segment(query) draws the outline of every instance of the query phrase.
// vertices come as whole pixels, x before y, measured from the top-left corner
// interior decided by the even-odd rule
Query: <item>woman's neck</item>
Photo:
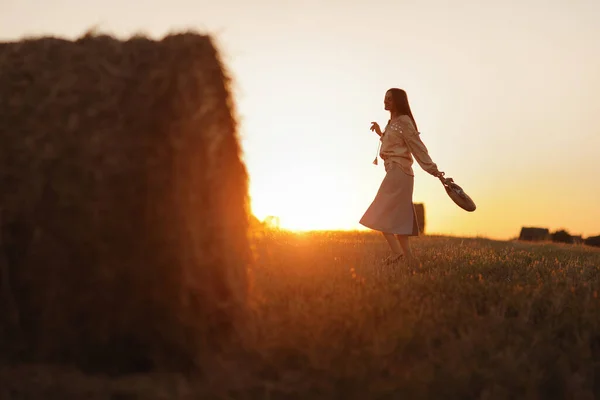
[[[393,119],[398,117],[401,115],[396,111],[390,111],[390,119]]]

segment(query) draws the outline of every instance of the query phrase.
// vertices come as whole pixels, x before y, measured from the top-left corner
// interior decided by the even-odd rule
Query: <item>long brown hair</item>
[[[411,119],[418,133],[418,127],[412,113],[409,103],[408,99],[407,94],[403,89],[396,88],[392,88],[387,91],[391,93],[395,106],[396,110],[399,115],[408,115]]]

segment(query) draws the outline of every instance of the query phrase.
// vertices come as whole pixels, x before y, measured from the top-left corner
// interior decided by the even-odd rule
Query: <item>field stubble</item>
[[[380,260],[387,255],[387,244],[378,234],[353,232],[321,232],[297,234],[274,231],[256,231],[252,239],[255,261],[250,271],[251,295],[247,324],[240,343],[216,361],[212,376],[199,379],[159,374],[115,379],[86,376],[75,371],[38,366],[0,368],[0,379],[6,380],[4,396],[34,399],[41,389],[64,398],[133,398],[163,399],[171,398],[334,398],[357,399],[458,398],[465,399],[542,398],[591,399],[600,389],[600,250],[588,247],[425,236],[413,240],[413,247],[423,266],[412,271],[403,265],[382,266]]]

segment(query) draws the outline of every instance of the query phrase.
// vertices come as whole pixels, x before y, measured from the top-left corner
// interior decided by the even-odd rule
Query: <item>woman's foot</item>
[[[382,262],[386,265],[390,265],[399,262],[404,259],[404,255],[402,254],[393,254],[389,256]]]

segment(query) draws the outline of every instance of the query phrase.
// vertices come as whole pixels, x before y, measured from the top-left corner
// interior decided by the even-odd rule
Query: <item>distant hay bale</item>
[[[552,233],[551,236],[551,240],[554,242],[560,243],[573,244],[574,243],[574,239],[572,235],[570,235],[567,231],[563,229],[564,230],[558,230]]]
[[[138,36],[124,41],[107,36],[87,35],[73,42],[54,38],[34,38],[0,45],[0,198],[2,245],[11,283],[0,288],[13,291],[26,350],[19,358],[73,363],[92,370],[121,372],[131,370],[196,368],[206,354],[235,330],[237,318],[242,315],[246,292],[246,265],[250,255],[247,234],[247,175],[240,153],[228,81],[211,37],[191,33],[169,35],[158,41]]]
[[[584,242],[584,244],[589,246],[600,247],[600,235],[596,236],[594,236],[586,238]]]
[[[551,238],[550,232],[547,228],[527,227],[522,227],[521,232],[520,230],[519,240],[528,241],[549,241]]]
[[[424,204],[422,203],[413,203],[414,208],[418,225],[419,227],[419,233],[424,235],[425,231],[425,211]]]
[[[584,244],[584,240],[582,236],[580,235],[574,235],[573,234],[572,239],[573,244],[575,244],[579,245]]]

